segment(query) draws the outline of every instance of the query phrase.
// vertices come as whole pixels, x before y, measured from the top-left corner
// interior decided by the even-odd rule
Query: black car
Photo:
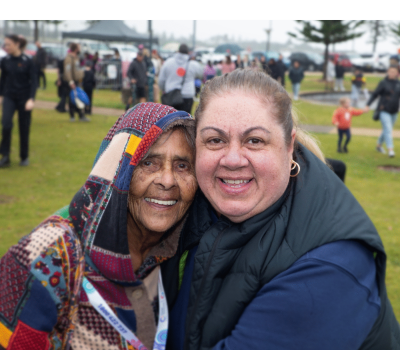
[[[309,71],[322,71],[323,69],[323,63],[324,61],[322,55],[317,54],[313,53],[297,52],[293,52],[290,56],[289,58],[292,65],[294,61],[298,61],[300,65],[304,70]]]
[[[42,44],[42,48],[45,50],[47,55],[46,60],[46,65],[51,65],[49,66],[57,67],[58,60],[63,59],[64,59],[67,53],[67,49],[66,47],[62,45],[52,44]]]

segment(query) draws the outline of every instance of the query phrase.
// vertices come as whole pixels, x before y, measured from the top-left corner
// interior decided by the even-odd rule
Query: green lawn
[[[18,128],[13,129],[12,155],[12,166],[8,169],[0,169],[0,257],[4,254],[10,245],[14,244],[54,211],[69,203],[76,192],[82,186],[88,175],[99,146],[103,138],[117,118],[93,115],[91,123],[70,122],[55,111],[34,110],[31,134],[31,166],[24,168],[18,167]],[[377,169],[378,165],[400,165],[400,158],[391,159],[374,151],[376,138],[354,136],[349,146],[350,154],[336,154],[336,135],[324,135],[317,135],[325,155],[346,161],[348,169],[346,184],[368,213],[380,233],[388,254],[387,286],[396,314],[400,320],[400,236],[400,222],[399,213],[400,173],[387,173]],[[395,139],[395,148],[400,151],[400,140]]]
[[[376,168],[382,165],[391,165],[400,166],[400,158],[390,158],[375,151],[376,138],[356,136],[350,141],[348,154],[336,154],[336,135],[328,135],[318,134],[317,137],[326,156],[344,161],[347,165],[346,184],[363,207],[375,225],[383,241],[388,257],[387,275],[386,279],[388,290],[397,318],[400,320],[400,218],[400,203],[398,195],[400,191],[400,173],[390,173]],[[395,139],[395,148],[400,150],[400,140]]]

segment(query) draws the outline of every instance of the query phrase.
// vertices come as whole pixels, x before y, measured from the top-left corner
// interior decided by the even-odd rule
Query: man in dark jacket
[[[334,90],[337,91],[340,89],[341,91],[345,91],[345,89],[343,83],[345,71],[345,69],[343,66],[342,61],[337,61],[336,65],[335,66],[335,85]]]
[[[292,84],[293,96],[293,100],[298,100],[298,97],[300,88],[300,84],[304,77],[304,73],[303,68],[301,68],[298,61],[294,61],[292,66],[289,71],[289,78]]]
[[[93,62],[89,61],[85,63],[85,68],[83,82],[83,88],[86,94],[87,94],[89,98],[90,104],[85,106],[85,113],[90,114],[92,114],[92,109],[93,89],[94,89],[96,84],[95,77],[94,73],[91,68],[92,67],[92,63]]]
[[[279,68],[280,73],[281,81],[282,86],[285,86],[285,73],[287,70],[287,68],[283,61],[283,55],[281,54],[279,54],[279,58],[277,62],[276,63]]]
[[[270,76],[274,79],[281,83],[282,75],[280,67],[276,62],[275,59],[271,58],[268,62],[268,67],[270,70]]]
[[[40,80],[42,77],[43,85],[43,90],[47,89],[46,88],[46,79],[44,71],[46,64],[47,58],[47,54],[45,50],[41,47],[41,44],[38,40],[35,44],[37,47],[37,51],[35,57],[34,55],[34,60],[35,68],[37,76],[37,88],[41,87],[40,86]]]
[[[378,152],[385,154],[386,152],[382,146],[385,141],[388,151],[389,157],[394,157],[395,155],[393,144],[393,138],[392,131],[398,115],[400,94],[400,83],[398,80],[399,72],[397,67],[390,67],[387,72],[387,76],[379,84],[371,96],[367,104],[368,108],[376,98],[380,95],[379,105],[378,103],[379,116],[382,126],[382,132],[378,140],[376,148]]]
[[[146,94],[145,89],[147,82],[147,67],[145,62],[143,53],[140,51],[135,59],[131,63],[128,70],[127,74],[132,84],[135,85],[136,95],[140,103],[146,102]],[[135,101],[132,102],[135,103]]]

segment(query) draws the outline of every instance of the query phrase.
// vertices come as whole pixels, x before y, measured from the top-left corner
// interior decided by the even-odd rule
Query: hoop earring
[[[296,177],[300,172],[300,165],[292,159],[291,162],[292,166],[291,167],[291,171],[295,170],[297,166],[298,170],[297,173],[293,175],[291,174],[290,173],[290,177]]]

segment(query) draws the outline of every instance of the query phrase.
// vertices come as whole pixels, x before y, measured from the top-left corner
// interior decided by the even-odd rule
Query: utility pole
[[[148,20],[148,24],[149,38],[149,46],[150,56],[151,58],[152,48],[152,20]]]
[[[4,21],[4,33],[2,34],[6,35],[9,34],[8,20],[4,20],[3,23]]]
[[[267,35],[267,40],[266,51],[269,51],[270,49],[270,37],[272,30],[272,20],[270,20],[270,24],[269,29],[265,29],[265,31]]]
[[[193,51],[195,50],[196,40],[196,20],[194,20],[193,23]]]

